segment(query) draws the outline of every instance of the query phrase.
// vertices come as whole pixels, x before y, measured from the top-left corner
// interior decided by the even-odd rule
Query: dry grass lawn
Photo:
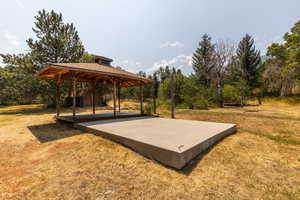
[[[42,105],[38,105],[7,107],[0,108],[0,199],[87,199],[219,199],[300,199],[300,105],[267,101],[264,105],[239,108],[229,108],[198,111],[184,110],[177,110],[176,118],[210,121],[236,123],[238,127],[238,132],[220,142],[207,152],[181,171],[177,171],[163,166],[140,155],[127,148],[108,140],[56,123],[53,118],[55,111],[50,109],[44,109]],[[162,116],[168,117],[168,112],[161,112]],[[88,111],[81,108],[81,112]]]

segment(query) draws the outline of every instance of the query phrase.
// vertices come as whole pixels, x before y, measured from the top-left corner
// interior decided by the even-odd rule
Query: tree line
[[[198,109],[212,107],[222,107],[227,104],[245,105],[248,98],[257,98],[258,103],[262,103],[261,98],[266,95],[279,96],[285,96],[293,94],[293,90],[299,85],[300,39],[300,20],[291,30],[283,36],[284,41],[282,44],[274,43],[268,47],[266,56],[262,56],[260,52],[255,46],[255,42],[252,36],[246,34],[237,45],[229,40],[219,40],[214,42],[207,33],[202,36],[192,57],[192,73],[188,75],[183,74],[180,70],[170,66],[162,66],[156,71],[148,75],[141,71],[140,75],[153,80],[152,84],[146,85],[144,89],[144,97],[159,102],[160,106],[170,106],[170,99],[173,98],[176,106],[182,108]],[[0,68],[0,104],[16,104],[43,103],[50,105],[55,105],[55,85],[53,80],[40,79],[35,76],[48,62],[94,62],[94,57],[85,50],[75,27],[72,23],[64,23],[62,14],[51,11],[40,10],[35,17],[35,24],[32,30],[36,35],[35,39],[30,38],[26,41],[29,49],[28,53],[18,54],[0,54],[6,66]],[[139,98],[138,88],[123,88],[121,98],[134,99]],[[71,83],[63,82],[60,101],[64,104],[71,95]],[[109,86],[98,86],[97,91],[104,95],[112,92]],[[83,89],[89,86],[83,83],[79,83],[78,87]]]
[[[221,40],[213,42],[211,37],[207,34],[203,35],[192,57],[192,66],[193,72],[189,75],[182,74],[181,71],[169,66],[163,66],[147,78],[153,79],[152,87],[147,90],[148,97],[158,98],[163,104],[170,105],[171,93],[172,86],[170,77],[174,76],[176,81],[174,85],[175,91],[175,103],[177,107],[195,109],[199,109],[211,107],[222,107],[226,104],[231,104],[243,106],[249,98],[256,98],[258,103],[262,104],[262,97],[267,96],[280,96],[282,97],[292,95],[294,90],[300,87],[300,21],[293,26],[290,31],[283,36],[284,41],[282,44],[274,43],[267,48],[267,54],[263,57],[260,52],[255,46],[254,38],[248,34],[245,35],[235,48],[234,42],[227,40]]]

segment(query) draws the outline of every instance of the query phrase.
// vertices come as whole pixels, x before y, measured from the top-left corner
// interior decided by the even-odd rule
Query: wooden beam
[[[73,76],[73,109],[72,107],[73,111],[73,117],[75,117],[76,113],[76,78],[74,73]]]
[[[95,115],[95,95],[96,91],[95,93],[96,88],[96,84],[95,83],[92,87],[92,101],[93,115]]]
[[[92,87],[92,101],[93,113],[95,116],[95,101],[96,89],[98,81],[97,79],[90,82],[90,83]]]
[[[143,105],[143,84],[140,84],[140,110],[141,114],[144,114]]]

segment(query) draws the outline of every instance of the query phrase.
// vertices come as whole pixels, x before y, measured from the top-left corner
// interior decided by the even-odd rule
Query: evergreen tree
[[[43,11],[39,11],[37,16],[35,16],[36,21],[35,23],[35,27],[32,29],[36,35],[37,40],[34,41],[31,37],[27,41],[28,46],[30,47],[32,56],[35,64],[41,67],[45,64],[49,62],[78,62],[84,53],[84,48],[77,31],[73,24],[65,23],[63,21],[62,14],[53,11],[49,12]]]
[[[215,46],[212,44],[211,39],[207,34],[203,34],[202,39],[199,43],[199,47],[198,47],[193,55],[193,69],[195,73],[197,80],[207,88],[210,87],[210,83],[212,78],[211,75],[212,69],[214,68],[215,64]]]
[[[258,83],[260,72],[260,68],[261,60],[260,51],[256,49],[254,44],[254,40],[250,35],[246,34],[246,35],[240,42],[237,49],[237,57],[238,67],[240,70],[241,76],[242,78],[250,88],[251,89],[253,89],[259,86],[259,81]]]
[[[155,72],[160,80],[160,82],[163,82],[167,79],[171,77],[171,71],[169,66],[164,66],[166,67],[160,67],[158,71]]]
[[[1,69],[3,69],[3,73],[0,74],[0,103],[15,104],[25,104],[32,103],[40,94],[44,92],[43,83],[44,81],[39,78],[35,76],[37,70],[34,65],[32,61],[30,53],[26,54],[19,54],[15,55],[15,54],[11,55],[9,54],[5,55],[1,54],[0,56],[3,58],[3,62],[7,65]]]
[[[153,98],[157,98],[158,96],[159,83],[157,75],[157,73],[154,73],[153,75],[152,90],[152,96]]]

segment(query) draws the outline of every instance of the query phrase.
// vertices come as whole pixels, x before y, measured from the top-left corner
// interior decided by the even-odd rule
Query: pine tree
[[[65,23],[63,21],[62,14],[55,13],[54,11],[48,12],[44,10],[38,12],[33,30],[36,35],[36,40],[30,38],[26,41],[31,51],[25,54],[8,54],[6,55],[0,54],[5,64],[14,67],[9,70],[11,72],[5,77],[9,77],[12,81],[9,81],[9,85],[4,86],[9,89],[10,97],[3,100],[2,101],[17,103],[30,103],[37,98],[42,98],[42,102],[50,105],[54,105],[56,100],[55,95],[55,85],[53,80],[48,80],[37,78],[35,75],[43,66],[49,62],[90,62],[94,58],[86,52],[84,55],[84,48],[76,30],[73,24]],[[61,88],[61,98],[67,96],[67,91],[69,87],[67,82],[63,82]],[[3,94],[1,85],[3,78],[0,81],[0,96]],[[5,72],[9,69],[7,68]]]
[[[260,69],[261,60],[260,51],[256,49],[254,44],[254,40],[250,35],[246,34],[246,35],[240,42],[237,49],[237,56],[238,66],[240,70],[242,78],[250,88],[251,89],[253,89],[259,86],[258,79],[259,79]]]
[[[81,60],[84,53],[84,47],[80,39],[75,27],[72,23],[64,23],[63,18],[61,13],[57,13],[52,10],[51,12],[47,12],[44,10],[40,10],[35,18],[35,25],[32,29],[36,35],[37,40],[30,38],[26,41],[28,45],[31,50],[30,55],[31,53],[32,60],[37,69],[40,69],[50,62],[54,63],[61,62],[78,62]],[[56,100],[55,95],[55,87],[54,80],[43,80],[44,91],[41,95],[45,102],[49,105],[54,105]],[[64,82],[61,86],[61,94],[66,93],[69,87],[67,82]]]
[[[53,11],[49,12],[43,11],[39,11],[37,16],[35,16],[36,21],[35,23],[35,27],[32,29],[36,35],[37,39],[34,41],[31,37],[27,41],[28,46],[30,47],[34,62],[40,67],[49,62],[78,62],[84,53],[84,48],[77,31],[73,24],[65,23],[63,21],[62,15],[60,12],[59,14]]]
[[[214,68],[215,64],[215,46],[212,44],[211,39],[207,34],[202,35],[202,39],[199,43],[199,47],[198,47],[193,55],[192,61],[193,63],[193,69],[195,73],[197,80],[207,88],[210,87],[210,83],[212,78],[211,75],[212,69]]]

